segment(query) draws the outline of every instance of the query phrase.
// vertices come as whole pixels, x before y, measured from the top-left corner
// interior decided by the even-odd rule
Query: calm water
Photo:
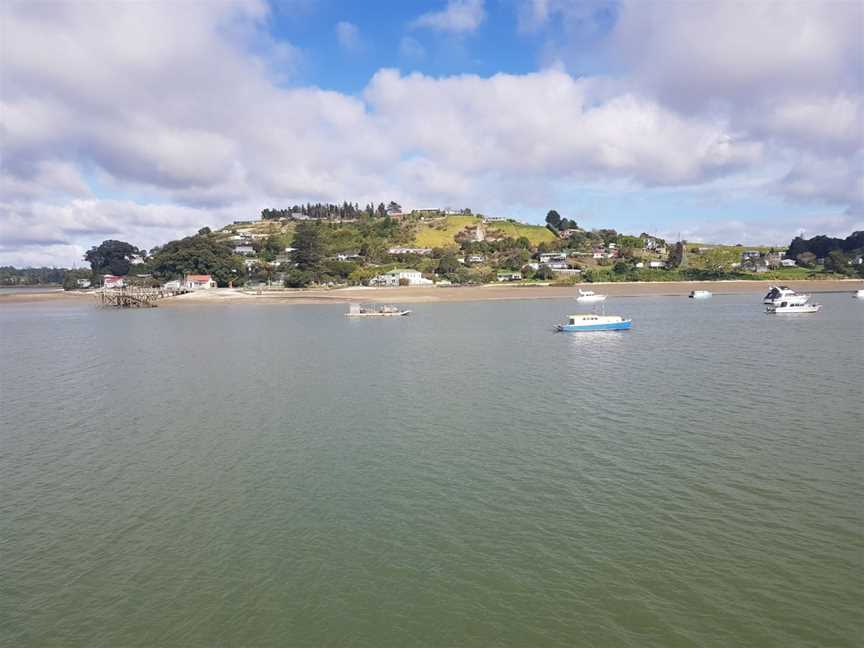
[[[765,316],[758,296],[718,296],[707,302],[662,297],[613,300],[606,310],[635,318],[631,333],[553,334],[550,327],[578,309],[571,300],[419,305],[408,319],[350,321],[341,306],[205,306],[119,312],[83,305],[7,304],[0,307],[0,645],[29,647],[450,646],[860,646],[864,581],[864,392],[864,303],[839,294],[819,296],[826,310],[812,317]]]

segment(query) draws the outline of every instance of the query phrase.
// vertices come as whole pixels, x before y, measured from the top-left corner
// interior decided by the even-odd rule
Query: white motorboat
[[[395,306],[385,305],[372,305],[350,304],[349,310],[346,314],[347,317],[355,317],[359,318],[374,317],[396,317],[407,316],[411,314],[410,310],[401,309]]]
[[[710,291],[704,290],[694,290],[689,294],[689,298],[696,299],[705,299],[710,298],[714,295]]]
[[[579,289],[579,295],[576,299],[577,302],[582,303],[598,303],[606,301],[607,296],[603,294],[597,294],[590,290],[586,291]]]
[[[784,301],[779,304],[771,304],[767,306],[766,313],[771,314],[801,314],[818,312],[821,308],[821,304],[791,303]]]
[[[779,304],[783,301],[792,301],[804,303],[809,300],[810,295],[797,293],[793,290],[785,286],[772,286],[763,299],[763,303],[767,305]]]
[[[856,298],[864,300],[864,289],[860,289],[856,291],[856,293],[852,296]]]

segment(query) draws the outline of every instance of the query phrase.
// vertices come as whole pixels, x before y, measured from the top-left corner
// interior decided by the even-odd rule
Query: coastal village
[[[616,281],[714,280],[727,278],[804,279],[825,272],[860,276],[864,271],[863,242],[853,239],[853,253],[818,256],[807,250],[792,255],[790,248],[672,242],[652,234],[627,235],[611,229],[585,229],[550,209],[544,226],[511,219],[473,214],[470,209],[428,208],[404,211],[397,202],[386,205],[304,205],[282,210],[263,209],[260,219],[236,221],[214,232],[204,227],[195,235],[146,251],[124,242],[108,241],[88,252],[91,268],[64,282],[67,290],[155,288],[175,294],[225,287],[265,290],[291,288],[357,286],[381,287],[498,284],[568,284]]]

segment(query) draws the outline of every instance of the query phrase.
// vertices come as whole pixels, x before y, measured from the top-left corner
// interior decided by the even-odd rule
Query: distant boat
[[[860,289],[859,288],[853,296],[853,297],[864,300],[864,289]]]
[[[412,311],[403,309],[390,305],[372,305],[350,304],[348,313],[346,313],[346,317],[396,317],[409,315]]]
[[[710,291],[704,290],[694,290],[689,294],[689,298],[696,299],[705,299],[710,298],[714,295]]]
[[[810,297],[810,295],[796,293],[795,291],[785,286],[772,286],[763,299],[763,303],[767,305],[778,304],[783,301],[791,299],[796,300],[803,299],[805,303]]]
[[[579,295],[576,299],[577,302],[582,303],[597,303],[602,302],[606,300],[607,296],[603,294],[597,294],[590,290],[586,291],[579,289]]]
[[[619,316],[612,316],[589,314],[578,314],[569,316],[568,324],[558,325],[555,331],[562,332],[584,332],[597,331],[626,330],[630,329],[632,323],[630,319],[625,319]]]

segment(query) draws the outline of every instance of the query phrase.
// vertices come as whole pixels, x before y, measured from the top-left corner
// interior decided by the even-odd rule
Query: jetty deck
[[[159,287],[154,288],[134,287],[103,289],[96,292],[95,296],[98,304],[103,307],[126,308],[156,308],[159,300],[185,293],[185,290],[167,289]]]

